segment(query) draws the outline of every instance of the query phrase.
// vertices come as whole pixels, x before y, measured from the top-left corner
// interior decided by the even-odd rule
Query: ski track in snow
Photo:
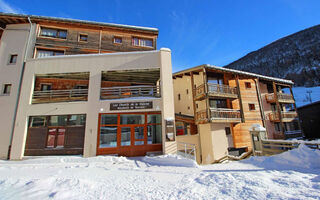
[[[298,154],[297,158],[312,156],[320,160],[320,152],[312,152],[307,149],[299,148],[300,150],[292,151],[281,155],[269,157],[255,157],[239,162],[199,166],[192,161],[174,155],[155,157],[142,157],[132,158],[105,156],[101,156],[90,158],[84,158],[73,156],[29,157],[23,161],[0,161],[0,199],[21,199],[25,200],[32,199],[64,199],[68,200],[79,199],[260,199],[320,199],[320,166],[317,161],[311,165],[307,165],[300,168],[287,166],[286,162],[281,163],[283,158],[289,156],[291,161],[295,162],[294,155]],[[266,168],[262,167],[263,163],[268,164]],[[286,167],[280,166],[285,164]]]

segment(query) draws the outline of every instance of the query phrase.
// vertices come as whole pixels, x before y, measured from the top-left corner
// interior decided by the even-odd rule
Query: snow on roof
[[[0,12],[0,16],[22,17],[28,18],[29,16],[31,19],[38,19],[49,20],[65,22],[76,23],[86,24],[93,25],[115,27],[122,28],[126,28],[140,30],[156,32],[158,32],[158,29],[156,28],[139,26],[127,25],[111,23],[99,22],[85,20],[73,19],[68,18],[52,17],[43,16],[33,15],[18,14],[10,13],[6,13]]]
[[[227,72],[244,75],[255,77],[266,80],[278,82],[286,84],[294,85],[293,81],[285,79],[278,78],[267,76],[262,75],[254,73],[243,71],[232,69],[221,67],[216,66],[208,64],[204,64],[202,65],[190,68],[185,70],[179,71],[173,74],[173,75],[177,75],[193,71],[197,69],[204,68],[204,67],[213,69],[221,71]]]

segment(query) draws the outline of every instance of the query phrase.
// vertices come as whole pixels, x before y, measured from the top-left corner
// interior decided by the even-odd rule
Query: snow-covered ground
[[[30,157],[23,161],[0,161],[0,199],[24,199],[64,199],[69,200],[78,199],[260,199],[320,199],[320,151],[311,149],[301,144],[299,148],[282,154],[270,157],[255,157],[238,162],[201,166],[196,165],[193,161],[174,156],[145,157],[131,158],[106,156],[102,157],[84,158],[73,156]]]

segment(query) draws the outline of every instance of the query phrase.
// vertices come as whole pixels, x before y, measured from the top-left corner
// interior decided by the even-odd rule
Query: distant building
[[[251,148],[249,129],[253,124],[260,124],[267,128],[268,138],[273,139],[283,139],[295,137],[302,135],[291,89],[293,82],[289,80],[280,79],[242,71],[218,67],[210,65],[202,65],[196,67],[190,68],[173,74],[177,137],[177,142],[188,143],[196,145],[197,161],[205,164],[217,161],[233,151],[244,152]],[[290,93],[285,94],[283,88],[290,88]]]
[[[302,129],[304,134],[307,139],[311,139],[320,138],[320,101],[316,101],[318,102],[311,103],[298,108],[298,113],[300,118]]]
[[[175,153],[174,113],[171,56],[171,51],[167,49],[156,50],[158,29],[152,28],[49,17],[0,13],[0,83],[1,87],[0,104],[0,158],[6,158],[9,153],[11,159],[20,159],[27,155],[59,155],[82,154],[86,157],[95,155],[114,154],[128,156],[146,155],[148,153]]]

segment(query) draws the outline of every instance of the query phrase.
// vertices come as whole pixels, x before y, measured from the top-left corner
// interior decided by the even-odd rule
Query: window
[[[196,108],[198,109],[198,104],[196,104]]]
[[[121,44],[122,42],[122,38],[120,37],[114,37],[114,38],[113,42],[117,44]]]
[[[249,109],[250,111],[257,110],[255,108],[255,104],[249,104]]]
[[[186,90],[186,94],[189,94],[189,90],[187,88]]]
[[[49,122],[49,126],[66,126],[67,124],[68,116],[66,115],[62,115],[58,116],[50,116]]]
[[[245,82],[245,88],[247,89],[251,88],[251,83],[249,82]]]
[[[11,64],[16,64],[17,60],[17,56],[19,55],[16,54],[12,54],[11,56],[10,54],[9,61],[8,63]]]
[[[41,84],[40,86],[40,90],[43,91],[47,91],[51,90],[52,85],[50,84]]]
[[[209,102],[210,108],[227,108],[227,104],[226,100],[222,100],[221,98],[221,100],[217,99],[213,100],[214,99],[210,99]]]
[[[275,123],[275,131],[279,132],[280,130],[281,132],[281,127],[280,123]]]
[[[79,37],[79,41],[83,42],[87,42],[88,40],[88,35],[86,34],[80,34]]]
[[[30,122],[30,127],[45,127],[46,125],[46,121],[47,121],[46,117],[38,116],[34,116],[36,117],[31,117]]]
[[[145,122],[145,120],[144,115],[136,114],[122,114],[120,117],[120,123],[123,124],[144,124]]]
[[[41,30],[40,35],[42,36],[56,38],[66,39],[67,34],[67,30],[62,30],[50,28],[41,28]]]
[[[147,144],[160,144],[162,143],[162,139],[161,122],[161,114],[148,114],[147,117]]]
[[[132,45],[135,46],[151,47],[153,47],[153,41],[152,39],[148,39],[136,38],[135,36],[132,40]]]
[[[44,57],[55,56],[64,55],[64,51],[58,50],[49,50],[41,49],[37,49],[37,56],[35,57],[40,58]]]
[[[181,96],[182,95],[178,94],[178,100],[181,100]]]
[[[230,135],[231,134],[231,130],[230,127],[225,127],[225,129],[226,135]]]
[[[117,145],[117,126],[108,126],[104,127],[101,127],[100,130],[100,142],[99,146],[100,148],[111,147],[116,147]]]
[[[190,106],[188,106],[188,110],[190,110]]]
[[[8,95],[10,94],[12,85],[10,84],[4,84],[3,90],[3,94]]]

